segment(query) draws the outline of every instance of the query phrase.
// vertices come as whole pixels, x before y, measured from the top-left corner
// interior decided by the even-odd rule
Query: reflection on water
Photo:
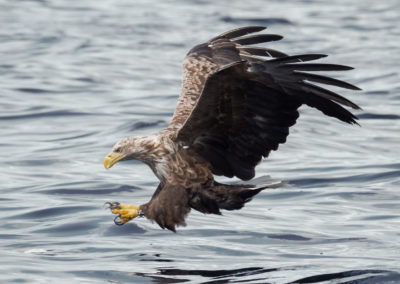
[[[177,283],[190,282],[206,284],[243,283],[275,283],[273,272],[280,271],[295,271],[295,268],[286,268],[282,269],[278,268],[267,269],[259,267],[249,267],[247,268],[228,270],[191,270],[169,269],[160,269],[155,273],[140,273],[116,271],[93,271],[81,273],[76,272],[77,275],[84,277],[106,279],[111,282],[124,283],[147,283],[149,279],[151,283]],[[294,280],[286,283],[289,284],[314,283],[341,283],[345,284],[362,283],[398,283],[400,280],[400,274],[394,272],[382,270],[353,270],[342,272],[318,275]]]
[[[1,43],[0,85],[1,172],[0,221],[0,283],[363,283],[399,283],[400,165],[399,161],[400,87],[398,64],[400,58],[398,17],[400,9],[398,1],[299,1],[244,1],[192,2],[177,0],[171,2],[141,1],[4,1],[0,2]],[[106,201],[145,203],[157,186],[156,178],[146,166],[137,162],[122,163],[109,171],[103,170],[102,159],[116,141],[126,136],[154,132],[167,125],[174,110],[180,89],[181,65],[184,55],[194,45],[228,29],[246,25],[267,25],[271,33],[284,35],[285,39],[268,46],[291,54],[308,53],[325,53],[331,55],[321,61],[355,66],[356,70],[341,73],[334,77],[359,85],[364,91],[358,93],[342,91],[344,95],[364,108],[359,113],[361,127],[352,127],[325,117],[313,109],[302,108],[300,121],[292,128],[288,142],[258,167],[258,176],[267,175],[285,181],[282,187],[264,191],[242,210],[214,216],[191,212],[187,226],[172,235],[141,217],[121,227],[114,225],[112,216],[103,206]]]

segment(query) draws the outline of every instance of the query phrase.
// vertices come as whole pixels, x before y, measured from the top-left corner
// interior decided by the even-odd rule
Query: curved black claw
[[[117,209],[121,209],[120,204],[119,202],[105,202],[104,206],[105,205],[106,205],[110,206],[107,208],[111,210]]]
[[[124,224],[121,220],[121,215],[119,215],[114,218],[114,223],[119,226],[121,226],[125,224],[125,222]]]

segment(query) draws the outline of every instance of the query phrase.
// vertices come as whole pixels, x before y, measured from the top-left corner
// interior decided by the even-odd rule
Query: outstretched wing
[[[222,67],[234,62],[240,61],[247,56],[257,55],[261,56],[280,57],[287,55],[283,53],[272,49],[264,48],[244,46],[241,44],[251,44],[279,40],[283,37],[278,35],[268,34],[261,34],[246,36],[250,33],[261,31],[266,27],[255,26],[240,28],[227,32],[216,37],[205,43],[195,46],[190,50],[185,58],[183,65],[183,78],[182,89],[179,100],[170,124],[168,129],[176,131],[182,127],[201,95],[205,84],[209,76],[213,74]]]
[[[321,54],[310,54],[290,56],[266,49],[243,46],[241,44],[252,44],[282,38],[274,35],[253,35],[242,37],[243,33],[257,31],[260,27],[248,27],[229,32],[213,39],[205,46],[200,46],[194,49],[198,62],[205,62],[214,64],[208,76],[201,75],[199,81],[204,83],[203,87],[199,83],[192,93],[189,85],[185,86],[180,102],[183,110],[185,96],[189,93],[190,108],[187,103],[186,113],[179,122],[174,118],[172,122],[179,126],[176,136],[176,142],[190,147],[210,163],[213,173],[230,177],[236,176],[244,180],[251,179],[255,173],[254,169],[263,156],[267,157],[271,150],[277,150],[279,144],[284,143],[289,133],[289,128],[294,125],[299,115],[297,109],[303,104],[316,108],[325,114],[351,124],[356,123],[356,117],[340,105],[344,105],[359,110],[357,105],[337,94],[316,85],[311,82],[358,90],[357,87],[342,81],[320,75],[310,74],[309,71],[341,71],[353,69],[351,67],[332,64],[306,63],[326,56]],[[271,51],[277,59],[265,60],[259,55],[271,55]],[[197,80],[193,72],[191,80]],[[201,95],[196,94],[201,88]]]

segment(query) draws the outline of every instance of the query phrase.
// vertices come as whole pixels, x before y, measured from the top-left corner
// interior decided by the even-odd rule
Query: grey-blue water
[[[0,265],[0,283],[356,283],[400,283],[400,4],[398,0],[374,1],[370,0],[296,1],[282,0],[260,1],[132,1],[128,0],[56,1],[30,1],[0,0]],[[188,225],[175,234],[161,229],[145,219],[138,219],[121,227],[113,225],[113,217],[102,205],[107,201],[121,201],[141,204],[148,200],[157,185],[156,177],[145,165],[134,162],[120,163],[107,172],[101,162],[115,142],[126,136],[154,132],[167,125],[173,112],[180,89],[181,65],[185,54],[192,46],[227,30],[246,25],[267,25],[270,32],[284,35],[286,39],[267,45],[290,54],[309,53],[325,53],[331,55],[322,61],[353,66],[355,70],[337,74],[336,78],[343,79],[361,87],[362,92],[340,92],[364,108],[358,113],[362,127],[346,125],[308,108],[301,108],[302,115],[285,144],[258,167],[257,174],[283,180],[287,184],[277,189],[262,192],[242,210],[215,216],[192,212],[187,220]]]

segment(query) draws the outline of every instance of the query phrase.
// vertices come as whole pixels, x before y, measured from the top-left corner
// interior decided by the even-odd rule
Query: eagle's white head
[[[139,160],[143,162],[148,163],[152,160],[152,151],[156,145],[152,134],[147,136],[140,136],[125,138],[116,143],[109,154],[104,158],[104,165],[106,169],[110,168],[116,163],[120,161],[129,160]]]
[[[172,141],[167,137],[165,137],[159,133],[148,135],[125,138],[116,143],[112,150],[104,159],[104,167],[109,170],[116,162],[127,160],[138,160],[143,162],[150,167],[158,178],[162,181],[165,179],[166,171],[166,165],[170,162],[171,156],[175,154],[176,149]]]

